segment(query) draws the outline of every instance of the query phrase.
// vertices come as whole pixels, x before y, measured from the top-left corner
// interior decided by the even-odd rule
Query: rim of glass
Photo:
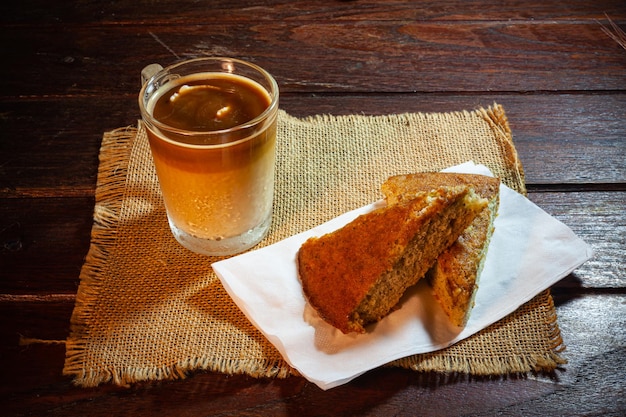
[[[142,118],[147,118],[150,124],[161,130],[167,131],[184,137],[205,136],[216,136],[248,129],[260,123],[270,115],[278,105],[279,89],[277,82],[271,74],[261,67],[253,63],[241,59],[225,57],[202,57],[183,61],[170,65],[160,70],[146,81],[142,86],[138,99]],[[144,102],[147,87],[166,72],[170,72],[178,67],[185,65],[202,61],[223,62],[230,62],[237,63],[257,71],[268,81],[271,88],[268,92],[271,101],[268,107],[258,116],[242,124],[225,129],[217,130],[208,130],[196,131],[181,129],[169,126],[156,119],[148,112]],[[231,146],[249,140],[252,135],[249,135],[241,139],[231,142],[212,144],[197,144],[181,142],[165,137],[159,136],[167,141],[180,146],[204,148],[211,147],[222,147]],[[242,74],[241,76],[249,79],[258,84],[258,81],[252,79]],[[267,91],[266,87],[261,85],[262,88]]]

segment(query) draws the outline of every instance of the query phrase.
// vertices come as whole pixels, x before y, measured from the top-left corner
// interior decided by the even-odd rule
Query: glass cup
[[[196,253],[219,256],[236,254],[255,246],[267,233],[271,223],[273,203],[276,131],[279,94],[278,85],[272,76],[261,68],[251,63],[231,58],[198,58],[173,65],[163,69],[155,64],[145,68],[141,75],[145,80],[139,96],[139,106],[146,129],[171,231],[179,243]]]

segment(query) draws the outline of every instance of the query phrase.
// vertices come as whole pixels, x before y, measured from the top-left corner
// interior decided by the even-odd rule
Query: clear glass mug
[[[206,255],[221,256],[237,254],[255,246],[267,233],[271,224],[273,204],[276,132],[279,92],[277,83],[269,73],[254,64],[235,58],[196,58],[164,68],[156,64],[146,67],[142,73],[143,84],[139,97],[139,105],[143,121],[146,128],[171,231],[178,242],[194,252]]]

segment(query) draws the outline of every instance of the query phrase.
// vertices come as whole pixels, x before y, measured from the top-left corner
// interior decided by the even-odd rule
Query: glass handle
[[[163,69],[161,65],[154,63],[146,66],[142,69],[141,74],[141,83],[142,85],[157,73]]]

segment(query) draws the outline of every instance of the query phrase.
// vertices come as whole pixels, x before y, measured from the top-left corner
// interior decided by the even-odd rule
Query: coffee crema
[[[238,75],[217,73],[200,73],[170,81],[174,85],[168,88],[164,87],[164,93],[158,92],[150,101],[148,109],[154,119],[172,128],[193,132],[214,132],[235,128],[253,120],[263,113],[271,105],[271,97],[265,89],[252,80]],[[170,139],[197,145],[219,143],[236,140],[237,136],[233,137],[207,140],[201,136],[173,137],[169,135]]]

